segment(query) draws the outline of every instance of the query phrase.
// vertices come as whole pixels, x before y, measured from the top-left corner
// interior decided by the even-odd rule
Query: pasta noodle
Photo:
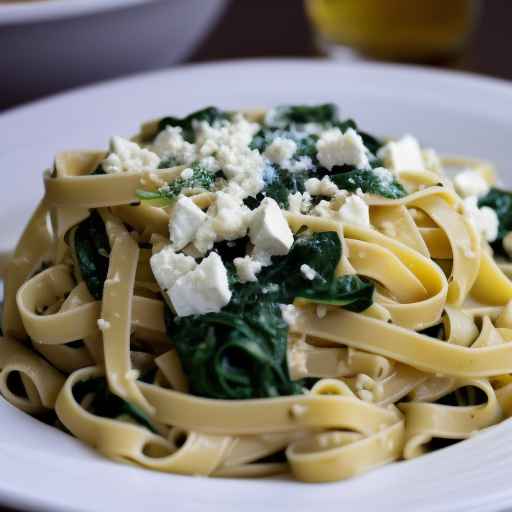
[[[351,120],[340,120],[333,105],[314,106],[285,106],[266,111],[228,113],[209,107],[181,119],[169,117],[145,124],[131,141],[113,136],[108,151],[77,151],[58,154],[53,169],[44,174],[45,196],[35,210],[7,266],[0,347],[0,391],[6,400],[25,412],[56,423],[109,458],[163,472],[220,477],[261,477],[285,473],[310,483],[342,480],[394,461],[413,458],[433,448],[438,438],[447,443],[468,438],[512,415],[512,288],[507,236],[512,229],[500,198],[508,193],[495,188],[496,177],[491,163],[458,157],[438,158],[411,138],[384,142],[359,130]]]

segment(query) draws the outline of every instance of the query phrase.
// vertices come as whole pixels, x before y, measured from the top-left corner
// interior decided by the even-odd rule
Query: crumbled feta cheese
[[[272,261],[271,259],[271,255],[267,252],[263,250],[259,250],[255,247],[252,252],[251,257],[256,261],[260,263],[263,267],[271,265]]]
[[[369,168],[368,151],[364,145],[362,138],[356,131],[350,128],[343,134],[339,128],[332,128],[322,133],[316,144],[317,156],[320,164],[330,170],[337,165],[352,165],[361,169],[365,169]]]
[[[217,236],[213,226],[213,221],[212,217],[207,217],[206,221],[198,228],[195,238],[193,242],[193,245],[200,255],[204,255],[208,251],[212,249]]]
[[[181,178],[186,180],[192,178],[194,174],[194,172],[192,168],[188,167],[181,172],[180,176]]]
[[[387,167],[398,173],[402,171],[422,171],[425,167],[420,146],[417,140],[412,135],[406,135],[397,141],[390,142],[380,149],[377,156],[383,159]]]
[[[311,211],[311,214],[316,216],[330,218],[334,219],[338,217],[338,212],[337,212],[331,208],[331,203],[325,200],[321,200]]]
[[[249,282],[253,282],[257,281],[257,275],[261,270],[263,266],[261,262],[255,260],[250,256],[235,258],[233,262],[234,264],[239,278],[241,283]]]
[[[223,307],[229,303],[232,294],[229,288],[228,278],[226,269],[218,253],[212,252],[207,258],[203,259],[201,263],[193,270],[180,277],[168,292],[171,302],[178,316],[185,316],[197,314],[203,314],[211,312],[218,312]]]
[[[469,220],[480,234],[490,243],[497,239],[499,223],[496,213],[491,207],[484,206],[479,209],[476,196],[470,196],[463,200],[465,212]]]
[[[272,142],[266,149],[263,155],[272,162],[282,166],[287,164],[294,155],[297,149],[297,145],[296,142],[290,139],[281,137],[276,137]]]
[[[153,150],[163,158],[172,158],[179,164],[189,165],[197,160],[203,168],[213,173],[221,169],[229,180],[238,183],[244,191],[244,197],[253,196],[260,192],[264,185],[262,176],[265,165],[265,160],[257,150],[251,150],[249,146],[253,136],[259,130],[259,125],[248,121],[240,114],[236,114],[231,121],[225,120],[216,122],[211,125],[204,121],[194,124],[195,138],[195,144],[187,142],[183,137],[181,127],[168,127],[158,134],[152,146]]]
[[[309,178],[305,183],[305,188],[308,193],[312,196],[319,195],[331,197],[336,195],[339,190],[337,186],[332,182],[330,178],[326,175],[320,180],[317,178]]]
[[[252,213],[248,207],[244,205],[240,197],[219,190],[216,194],[216,201],[209,209],[207,213],[213,217],[213,222],[212,226],[216,233],[217,240],[234,240],[245,236],[251,219]]]
[[[108,330],[111,326],[110,322],[107,321],[101,318],[97,320],[97,323],[98,327],[102,332]]]
[[[176,253],[172,247],[168,245],[155,254],[150,257],[150,265],[154,276],[161,289],[165,291],[171,288],[179,278],[196,268],[197,264],[193,258],[180,253]]]
[[[199,228],[208,217],[189,197],[183,196],[177,200],[169,225],[170,239],[175,250],[180,250],[193,241]]]
[[[300,192],[296,192],[293,194],[289,194],[288,199],[289,204],[288,211],[297,214],[306,213],[310,210],[311,206],[311,196],[307,191],[302,194]]]
[[[256,150],[250,150],[249,145],[259,128],[258,124],[249,122],[241,115],[236,115],[231,122],[225,121],[216,123],[212,126],[205,122],[198,123],[196,127],[196,145],[201,156],[209,156],[214,154],[220,169],[222,169],[227,178],[239,184],[245,192],[245,196],[254,196],[261,191],[264,185],[263,180],[263,173],[265,166],[265,162],[261,154]]]
[[[370,227],[369,210],[368,206],[363,199],[356,195],[352,195],[348,197],[343,205],[339,210],[339,215],[343,223],[359,225],[366,227]]]
[[[282,316],[285,321],[289,326],[293,326],[297,319],[298,319],[299,313],[298,309],[292,304],[287,304],[289,305],[280,305]]]
[[[142,148],[136,143],[115,135],[111,140],[110,145],[110,153],[106,159],[102,162],[102,168],[107,173],[151,171],[157,169],[160,162],[159,156],[148,149]]]
[[[177,164],[182,164],[189,165],[197,159],[196,146],[193,144],[186,141],[183,137],[181,127],[176,127],[168,126],[159,133],[152,144],[151,148],[160,158],[165,159],[171,158],[176,160]]]
[[[284,216],[277,203],[274,199],[267,197],[261,202],[259,206],[254,212],[249,228],[249,236],[257,251],[263,251],[271,255],[284,255],[288,253],[293,243],[293,234]]]
[[[384,186],[385,185],[391,185],[394,179],[394,178],[391,172],[387,169],[383,167],[379,167],[372,170],[373,174],[377,176]]]
[[[313,169],[315,167],[311,158],[307,156],[302,156],[298,158],[287,163],[287,168],[291,173],[306,171]]]
[[[308,408],[306,405],[300,404],[293,404],[291,407],[290,411],[292,416],[296,417],[300,417],[304,415],[308,412]]]
[[[430,148],[423,149],[422,155],[423,159],[426,169],[437,174],[441,174],[443,169],[442,163],[440,158],[434,149]]]
[[[215,200],[210,206],[207,211],[206,218],[198,227],[192,242],[194,246],[200,254],[204,254],[212,248],[215,242],[227,240],[236,240],[246,235],[252,216],[252,212],[248,207],[244,205],[242,199],[245,195],[240,186],[235,183],[229,183],[225,190],[215,193]]]
[[[464,198],[471,196],[481,197],[487,194],[490,188],[485,180],[478,171],[467,169],[457,174],[453,179],[454,187],[459,195]]]
[[[302,264],[300,268],[300,270],[302,274],[306,279],[310,280],[314,280],[317,275],[317,271],[310,266],[306,264]]]

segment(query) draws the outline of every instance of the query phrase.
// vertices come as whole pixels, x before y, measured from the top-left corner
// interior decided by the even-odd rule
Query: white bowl
[[[446,154],[465,154],[494,161],[507,187],[512,188],[510,168],[510,135],[512,131],[512,85],[501,81],[413,67],[370,64],[347,65],[319,60],[254,60],[189,66],[109,82],[45,99],[0,115],[0,173],[0,254],[12,249],[24,225],[43,193],[41,171],[52,164],[55,153],[67,149],[106,148],[110,134],[129,135],[136,131],[141,121],[166,115],[180,116],[210,104],[223,109],[272,106],[279,104],[334,102],[340,106],[342,116],[353,117],[362,128],[378,135],[400,136],[409,132],[417,136],[424,146],[430,146]],[[389,464],[358,477],[338,483],[308,485],[285,478],[260,480],[189,477],[149,471],[107,460],[77,440],[20,412],[0,397],[0,503],[23,508],[68,512],[141,511],[178,510],[182,512],[282,512],[339,511],[376,512],[490,512],[512,510],[512,487],[509,480],[512,457],[512,418],[461,443],[410,461]]]
[[[129,73],[166,66],[180,61],[194,49],[217,19],[225,4],[226,0],[47,0],[47,1],[0,4],[0,108],[19,102],[74,86]]]

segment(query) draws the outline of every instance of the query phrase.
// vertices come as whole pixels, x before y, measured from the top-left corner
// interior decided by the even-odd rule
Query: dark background
[[[231,0],[222,19],[207,38],[189,59],[190,63],[222,59],[265,57],[318,57],[319,54],[315,47],[312,33],[305,15],[302,0]],[[512,0],[482,0],[483,10],[478,27],[464,59],[459,68],[466,70],[508,79],[512,79]]]
[[[201,62],[225,59],[268,57],[322,57],[315,47],[313,36],[303,10],[302,0],[231,0],[223,16],[210,34],[186,62]],[[459,69],[480,73],[506,79],[512,79],[512,0],[483,0],[483,12],[476,32],[462,62],[458,65]],[[13,509],[3,508],[0,504],[0,512],[13,512]]]

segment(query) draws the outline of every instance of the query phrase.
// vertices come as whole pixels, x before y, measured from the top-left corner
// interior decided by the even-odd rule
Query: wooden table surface
[[[229,59],[265,57],[320,57],[313,41],[313,36],[304,13],[301,0],[231,0],[222,18],[206,39],[188,60],[188,62],[200,62]],[[512,13],[512,0],[485,0],[483,14],[466,56],[460,68],[469,71],[512,80],[511,34],[510,21]],[[0,511],[13,512],[15,510],[0,506]]]

